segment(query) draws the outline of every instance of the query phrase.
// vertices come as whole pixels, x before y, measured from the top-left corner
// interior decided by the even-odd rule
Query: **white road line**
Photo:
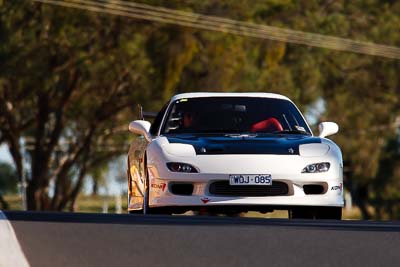
[[[30,266],[24,254],[18,241],[13,228],[11,224],[6,217],[4,213],[0,209],[0,267],[28,267]]]

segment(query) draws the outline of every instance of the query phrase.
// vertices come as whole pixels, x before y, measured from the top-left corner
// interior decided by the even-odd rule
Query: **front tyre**
[[[289,211],[289,218],[292,219],[320,219],[341,220],[342,218],[342,208],[340,207],[295,207],[290,210]]]
[[[143,210],[129,210],[128,213],[131,214],[143,214]]]

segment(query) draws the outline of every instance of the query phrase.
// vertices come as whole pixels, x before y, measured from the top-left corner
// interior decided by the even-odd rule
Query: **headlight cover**
[[[321,157],[327,154],[330,149],[330,146],[326,144],[318,143],[314,143],[310,144],[303,144],[299,146],[299,152],[300,156],[305,157]]]
[[[328,162],[323,162],[321,163],[316,163],[308,165],[302,170],[302,173],[317,173],[326,172],[328,171],[330,167],[330,163]]]
[[[189,164],[176,162],[171,162],[166,164],[169,170],[173,172],[191,173],[196,173],[198,172],[196,168]]]

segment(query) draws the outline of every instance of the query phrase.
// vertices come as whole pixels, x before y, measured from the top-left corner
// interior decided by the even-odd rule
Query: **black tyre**
[[[340,207],[320,207],[317,209],[316,218],[317,219],[326,219],[337,220],[341,220],[342,218],[342,208]]]
[[[143,210],[131,210],[127,212],[130,214],[143,214]]]
[[[322,219],[341,220],[342,216],[342,208],[340,207],[296,207],[289,210],[289,218],[292,219]]]
[[[164,215],[172,215],[172,210],[171,210],[168,208],[157,207],[155,208],[148,208],[147,210],[147,214],[151,214]]]
[[[311,208],[307,207],[297,207],[290,210],[289,211],[289,218],[292,219],[314,219],[315,215],[314,217],[313,211]]]

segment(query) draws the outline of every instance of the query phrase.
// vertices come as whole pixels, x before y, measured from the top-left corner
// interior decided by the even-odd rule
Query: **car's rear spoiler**
[[[151,112],[143,111],[143,107],[139,104],[138,103],[139,118],[140,120],[144,120],[146,118],[155,118],[157,116],[157,112]]]

